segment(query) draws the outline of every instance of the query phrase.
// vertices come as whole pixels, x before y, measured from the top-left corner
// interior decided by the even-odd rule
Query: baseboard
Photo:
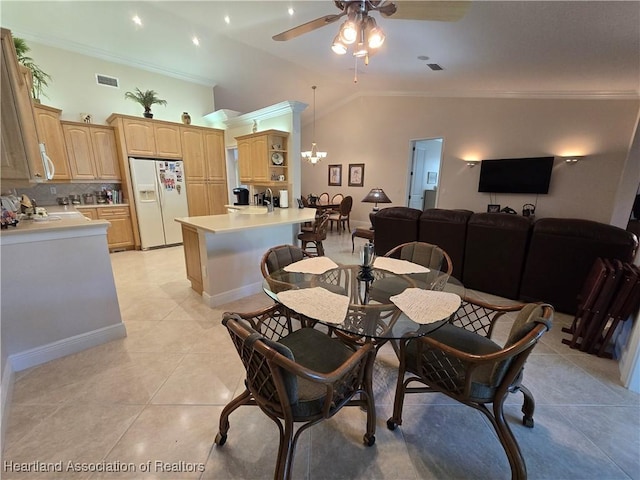
[[[9,360],[7,360],[2,376],[0,387],[0,397],[2,411],[0,421],[0,443],[2,446],[2,450],[4,449],[5,441],[4,442],[7,423],[9,417],[10,401],[12,395],[14,380],[14,370]]]
[[[213,307],[238,300],[250,295],[253,295],[262,291],[262,282],[257,282],[234,289],[226,291],[215,295],[210,295],[206,292],[202,293],[203,298],[207,305]]]
[[[23,370],[59,358],[88,349],[101,344],[117,339],[126,337],[126,329],[123,323],[113,325],[64,339],[8,356],[12,367],[15,372]]]

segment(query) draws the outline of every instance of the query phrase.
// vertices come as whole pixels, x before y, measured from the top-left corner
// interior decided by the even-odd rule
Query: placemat
[[[391,301],[412,320],[421,324],[427,324],[442,320],[448,317],[458,309],[461,303],[461,299],[458,295],[448,292],[435,291],[416,288],[408,288],[400,294],[390,297]]]
[[[338,267],[338,265],[329,258],[325,256],[318,256],[320,257],[307,258],[291,264],[285,267],[284,270],[288,272],[319,274],[325,273],[327,271]]]
[[[296,312],[314,319],[324,322],[336,324],[342,323],[345,319],[349,304],[349,297],[331,292],[321,287],[313,287],[311,288],[283,291],[277,294],[278,300],[283,304]]]
[[[376,268],[392,272],[398,274],[427,273],[431,271],[427,267],[407,261],[388,257],[377,257],[374,261],[373,267]]]

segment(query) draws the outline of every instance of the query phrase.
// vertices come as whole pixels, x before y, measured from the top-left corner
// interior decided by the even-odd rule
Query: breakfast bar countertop
[[[310,208],[289,208],[283,209],[279,208],[275,208],[273,212],[267,212],[265,207],[253,206],[249,207],[245,206],[237,212],[224,214],[205,216],[176,218],[175,220],[180,223],[205,232],[216,234],[237,232],[245,230],[267,227],[302,223],[314,220],[316,211]]]

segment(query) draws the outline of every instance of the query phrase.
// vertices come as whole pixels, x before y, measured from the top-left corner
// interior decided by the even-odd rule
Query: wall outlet
[[[50,193],[54,195],[57,194],[57,190],[56,187],[51,186],[50,189]]]

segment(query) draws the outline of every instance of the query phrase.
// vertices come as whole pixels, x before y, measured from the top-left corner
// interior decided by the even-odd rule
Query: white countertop
[[[0,231],[0,245],[5,245],[30,242],[99,234],[106,234],[106,230],[110,223],[105,220],[90,220],[84,216],[72,206],[46,206],[48,216],[41,219],[21,219],[16,227],[11,226]]]
[[[302,209],[296,208],[275,208],[273,212],[267,213],[242,213],[254,209],[257,211],[264,207],[253,207],[249,208],[245,207],[236,213],[232,213],[217,215],[193,217],[183,217],[174,219],[180,223],[189,226],[205,232],[214,233],[228,233],[241,231],[251,229],[281,225],[302,223],[315,220],[316,209],[306,208]]]

